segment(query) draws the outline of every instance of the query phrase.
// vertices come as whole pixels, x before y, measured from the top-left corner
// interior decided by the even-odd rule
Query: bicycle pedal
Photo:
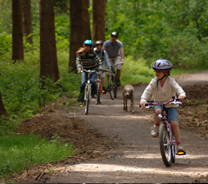
[[[186,152],[182,152],[180,151],[176,154],[181,156],[182,155],[186,155]]]

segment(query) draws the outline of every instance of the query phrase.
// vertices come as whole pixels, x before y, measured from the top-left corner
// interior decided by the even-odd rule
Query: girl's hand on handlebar
[[[146,103],[145,102],[141,102],[140,105],[142,109],[145,109],[145,105]]]
[[[177,98],[181,101],[184,101],[185,97],[184,96],[180,96]]]

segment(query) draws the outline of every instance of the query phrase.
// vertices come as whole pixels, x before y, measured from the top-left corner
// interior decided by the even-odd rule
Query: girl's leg
[[[159,128],[160,118],[159,120],[158,115],[162,112],[161,107],[159,107],[155,106],[154,122],[154,125],[151,129],[151,134],[153,137],[157,137],[159,133]]]
[[[181,137],[179,127],[177,122],[175,121],[169,121],[171,122],[171,126],[172,130],[174,133],[174,134],[176,141],[177,144],[181,144]]]
[[[88,76],[86,72],[82,72],[82,78],[80,90],[80,93],[84,92],[85,84],[88,79],[87,80]]]
[[[84,100],[84,92],[85,84],[87,80],[87,73],[83,72],[82,75],[82,79],[80,89],[80,93],[79,93],[77,101],[82,103]]]
[[[160,120],[158,117],[158,115],[162,113],[162,112],[161,108],[156,108],[155,111],[154,118],[154,122],[156,126],[159,126]]]
[[[177,115],[177,109],[175,108],[167,108],[168,116],[168,121],[170,121],[172,130],[173,131],[177,146],[178,152],[185,152],[185,151],[182,145],[181,144],[181,136],[178,124]]]

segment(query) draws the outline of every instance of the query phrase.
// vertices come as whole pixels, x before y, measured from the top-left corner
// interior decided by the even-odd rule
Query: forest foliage
[[[205,0],[148,0],[144,1],[134,0],[107,0],[106,9],[106,40],[110,38],[110,33],[116,30],[119,34],[119,40],[123,42],[125,54],[125,64],[122,73],[122,84],[129,83],[136,83],[144,81],[148,82],[154,75],[151,66],[156,59],[163,58],[170,60],[174,64],[174,68],[185,69],[189,70],[192,69],[208,68],[208,62],[206,62],[208,55],[208,23],[207,14],[208,2]],[[11,0],[0,0],[0,89],[2,93],[3,102],[12,122],[17,123],[37,113],[43,105],[57,99],[64,94],[68,94],[73,95],[78,93],[80,82],[80,75],[68,72],[69,47],[74,47],[69,43],[70,37],[69,0],[56,1],[55,6],[55,30],[56,42],[60,79],[63,89],[57,89],[53,83],[49,80],[45,91],[39,88],[40,84],[39,78],[40,70],[40,58],[39,49],[40,45],[39,30],[39,5],[37,0],[31,0],[32,5],[33,44],[27,43],[24,36],[24,61],[14,64],[11,59],[12,39]],[[89,13],[92,14],[92,7],[89,7]],[[5,133],[3,127],[0,134]]]

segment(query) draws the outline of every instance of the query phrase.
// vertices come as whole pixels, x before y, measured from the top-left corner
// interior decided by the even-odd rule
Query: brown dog
[[[134,87],[131,85],[125,85],[123,92],[123,109],[124,111],[128,111],[127,104],[127,99],[130,99],[131,101],[131,110],[130,110],[133,114],[134,112]]]

